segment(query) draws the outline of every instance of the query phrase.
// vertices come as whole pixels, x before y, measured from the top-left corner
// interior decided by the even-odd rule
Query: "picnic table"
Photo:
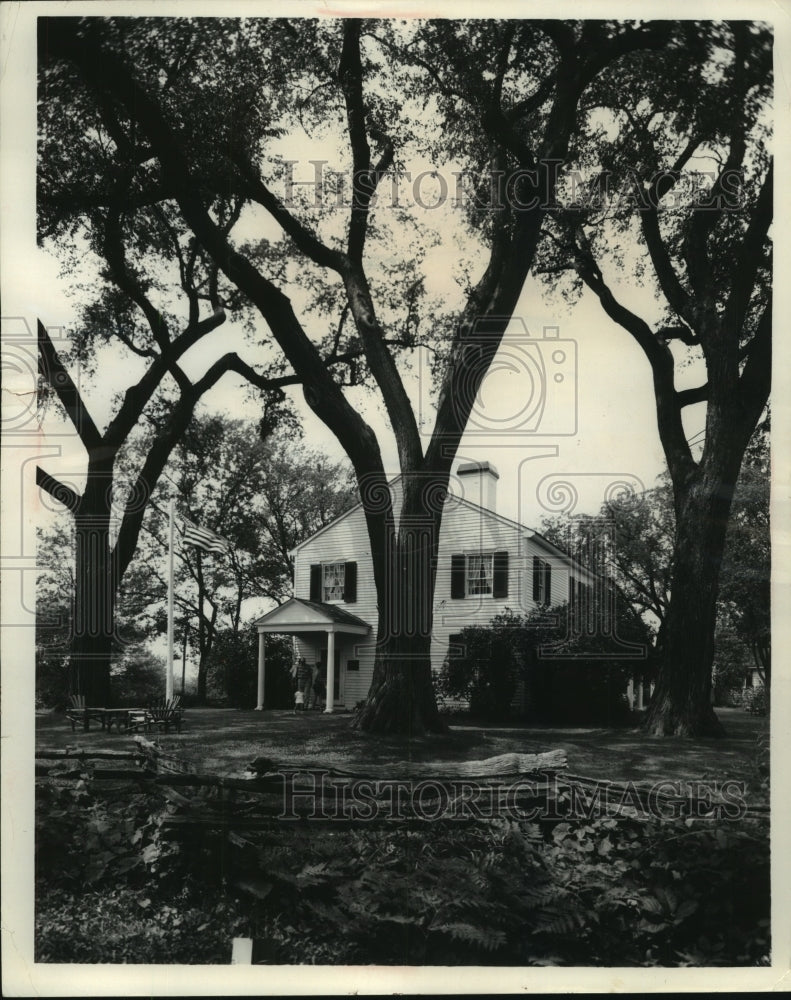
[[[134,707],[114,708],[98,706],[94,707],[85,705],[85,696],[72,696],[70,700],[71,704],[67,712],[67,717],[71,723],[73,732],[79,722],[85,731],[90,730],[90,721],[98,721],[103,730],[111,731],[114,724],[118,731],[144,728],[148,730],[153,726],[162,726],[167,731],[172,724],[180,731],[183,711],[180,705],[180,696],[158,702],[144,707]]]
[[[102,729],[110,731],[115,724],[119,731],[122,727],[128,729],[132,720],[137,716],[144,715],[147,709],[142,708],[114,708],[98,706],[86,706],[84,696],[72,696],[70,706],[67,711],[67,717],[72,725],[72,730],[75,730],[77,723],[80,723],[85,731],[89,731],[91,721],[98,721]]]

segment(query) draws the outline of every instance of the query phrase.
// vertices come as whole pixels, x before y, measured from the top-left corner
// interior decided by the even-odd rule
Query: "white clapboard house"
[[[593,574],[531,528],[496,513],[497,471],[489,462],[460,465],[455,473],[461,488],[448,498],[442,520],[434,600],[434,620],[431,653],[432,669],[439,672],[453,638],[468,625],[488,625],[492,617],[508,608],[524,615],[539,605],[590,598],[597,581]],[[289,634],[295,638],[295,653],[326,671],[328,697],[325,711],[350,708],[367,696],[372,676],[377,632],[377,605],[370,548],[362,504],[358,504],[294,548],[294,597],[255,622],[259,635],[258,709],[262,708],[265,661],[264,636],[269,633]],[[400,510],[400,478],[389,483],[396,519]]]

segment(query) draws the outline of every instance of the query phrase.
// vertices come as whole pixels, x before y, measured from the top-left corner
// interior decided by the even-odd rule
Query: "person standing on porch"
[[[320,670],[319,664],[315,663],[310,665],[310,679],[309,684],[310,698],[306,700],[306,710],[314,709],[318,707],[318,700],[319,694],[318,685]]]
[[[324,707],[326,691],[326,687],[320,664],[318,662],[315,666],[314,691],[314,695],[316,707],[320,709]]]
[[[304,706],[306,711],[311,708],[314,697],[313,691],[314,677],[314,669],[312,665],[305,664],[305,678],[303,692],[304,690]]]
[[[306,705],[308,700],[306,696],[308,684],[312,684],[312,679],[311,672],[304,657],[300,657],[297,662],[296,681],[297,679],[297,690],[303,693],[304,701]]]

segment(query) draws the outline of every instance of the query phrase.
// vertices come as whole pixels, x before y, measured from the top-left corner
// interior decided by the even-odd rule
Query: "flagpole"
[[[167,647],[166,699],[171,700],[174,695],[174,661],[173,657],[174,651],[174,514],[175,500],[171,498],[169,504],[169,535],[168,558],[168,605],[167,628]]]

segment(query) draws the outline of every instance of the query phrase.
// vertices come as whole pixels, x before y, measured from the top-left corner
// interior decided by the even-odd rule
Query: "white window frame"
[[[542,605],[549,605],[551,602],[551,581],[550,584],[550,593],[545,593],[546,587],[546,568],[549,567],[550,571],[550,579],[552,571],[552,562],[541,557],[537,557],[539,568],[538,580],[539,584],[538,589],[539,591],[537,599],[537,604]]]
[[[465,597],[493,597],[494,571],[494,552],[477,552],[475,553],[465,554]],[[471,585],[477,587],[480,583],[480,575],[475,580],[472,575],[471,560],[488,561],[488,569],[486,573],[486,584],[489,589],[483,590],[471,589]],[[480,565],[487,565],[482,561],[476,569],[480,574]]]
[[[345,561],[335,561],[331,562],[322,562],[322,585],[321,590],[323,603],[343,603],[345,594]],[[333,589],[338,590],[337,584],[333,587],[328,585],[328,579],[334,571],[336,579],[340,579],[340,592],[339,596],[329,596],[328,591]]]

